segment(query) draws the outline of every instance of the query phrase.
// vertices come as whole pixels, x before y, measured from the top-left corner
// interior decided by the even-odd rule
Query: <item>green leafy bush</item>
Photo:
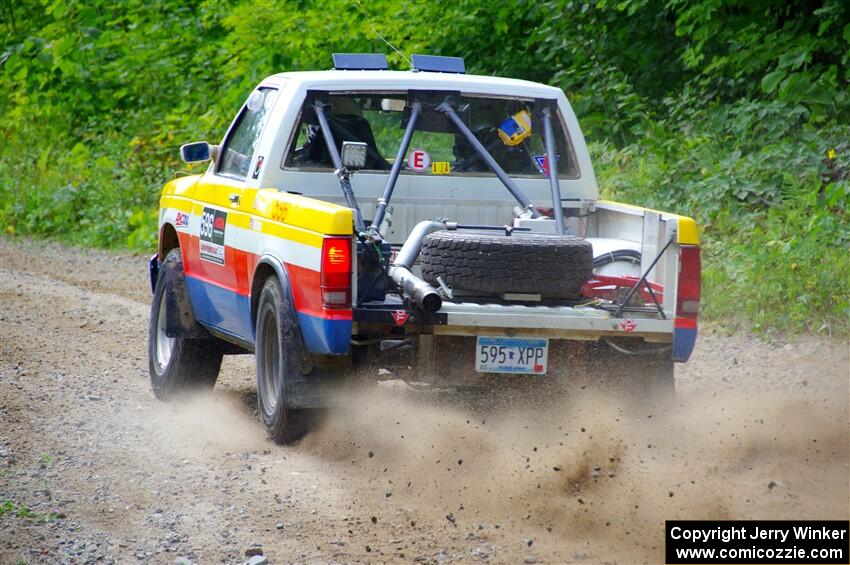
[[[649,125],[642,140],[619,149],[607,143],[593,146],[601,186],[608,197],[696,216],[703,232],[704,266],[704,313],[710,318],[749,324],[758,329],[805,330],[844,334],[850,330],[850,124],[839,124],[815,129],[806,121],[807,111],[781,102],[740,102],[684,111]],[[688,107],[677,101],[676,107]]]

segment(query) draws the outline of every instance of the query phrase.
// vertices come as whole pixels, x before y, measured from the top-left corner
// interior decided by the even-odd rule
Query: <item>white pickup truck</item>
[[[695,344],[700,293],[700,250],[695,222],[687,217],[601,200],[586,143],[567,98],[558,88],[520,80],[465,74],[463,59],[415,55],[410,71],[389,71],[384,55],[336,54],[332,71],[278,73],[260,82],[239,111],[219,146],[197,141],[180,148],[186,162],[212,161],[204,174],[178,178],[166,184],[161,195],[158,251],[151,261],[152,307],[149,347],[152,390],[162,399],[188,387],[215,385],[223,354],[255,353],[259,410],[272,438],[283,443],[304,434],[309,409],[326,403],[326,389],[365,367],[386,367],[415,382],[441,386],[486,385],[507,380],[570,380],[595,368],[595,375],[621,381],[635,392],[673,387],[673,363],[687,361]]]

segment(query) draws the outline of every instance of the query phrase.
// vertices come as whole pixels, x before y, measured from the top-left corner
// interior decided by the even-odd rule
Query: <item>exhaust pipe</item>
[[[402,288],[404,293],[412,302],[428,312],[436,312],[442,307],[442,299],[436,289],[412,273],[411,268],[420,252],[423,239],[427,235],[435,231],[447,229],[447,225],[441,222],[423,221],[416,225],[402,247],[388,273],[394,282]]]
[[[390,277],[402,288],[405,295],[415,304],[419,306],[424,310],[432,313],[438,311],[442,305],[442,299],[437,291],[430,285],[413,274],[407,267],[393,265],[390,269]]]

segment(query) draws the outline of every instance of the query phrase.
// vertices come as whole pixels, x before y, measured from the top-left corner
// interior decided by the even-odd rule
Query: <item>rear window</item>
[[[534,100],[471,96],[460,96],[455,111],[503,169],[512,177],[546,178],[548,170],[541,114]],[[391,168],[402,140],[410,111],[407,93],[345,93],[327,95],[325,110],[338,150],[344,141],[365,142],[368,147],[366,170],[387,171]],[[494,176],[492,172],[467,140],[444,115],[427,106],[417,122],[410,146],[404,158],[401,172],[413,174]],[[282,166],[287,169],[327,171],[334,168],[321,130],[312,108],[313,100],[308,96]],[[558,177],[564,179],[577,178],[578,173],[573,152],[560,115],[552,117],[555,136]]]

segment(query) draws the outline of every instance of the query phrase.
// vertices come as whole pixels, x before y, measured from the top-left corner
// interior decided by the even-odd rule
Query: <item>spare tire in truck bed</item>
[[[452,289],[476,293],[480,296],[490,296],[508,293],[539,294],[545,299],[560,299],[579,298],[582,284],[592,277],[593,267],[592,244],[583,239],[572,236],[517,234],[508,236],[501,234],[488,234],[441,230],[428,235],[423,240],[420,257],[423,278],[436,286],[438,275]]]

